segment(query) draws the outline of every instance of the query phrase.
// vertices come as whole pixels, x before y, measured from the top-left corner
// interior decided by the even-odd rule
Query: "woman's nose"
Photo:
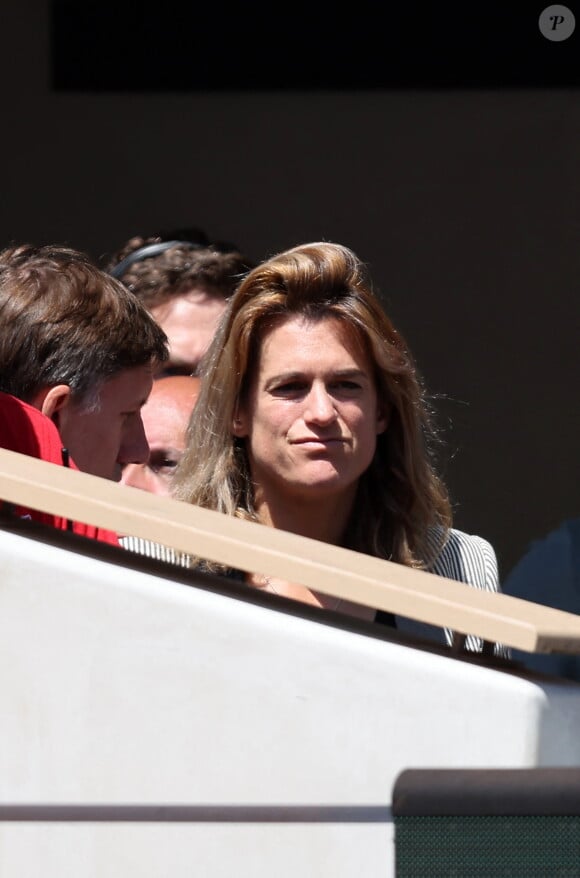
[[[336,416],[334,401],[324,385],[313,385],[306,400],[305,419],[318,423],[330,423]]]

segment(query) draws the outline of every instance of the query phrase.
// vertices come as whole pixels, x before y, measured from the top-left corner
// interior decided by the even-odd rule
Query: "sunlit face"
[[[121,483],[157,494],[167,495],[171,493],[171,483],[176,468],[185,450],[187,425],[199,392],[200,382],[198,378],[180,375],[160,378],[155,381],[149,398],[142,410],[142,418],[149,447],[149,459],[144,463],[129,464],[123,468]]]
[[[369,466],[375,453],[377,435],[386,430],[387,414],[380,407],[370,364],[335,318],[325,318],[315,322],[299,317],[291,317],[277,324],[263,336],[256,372],[246,402],[239,407],[234,424],[234,434],[246,440],[248,457],[257,497],[275,492],[278,499],[291,496],[309,499],[332,495],[352,498],[359,478]]]
[[[58,426],[63,442],[80,470],[109,479],[119,480],[122,468],[126,463],[147,461],[149,450],[141,417],[141,409],[148,397],[153,383],[153,371],[150,364],[127,369],[105,382],[100,389],[97,405],[88,409],[69,403],[59,411]]]
[[[226,307],[226,301],[218,296],[210,296],[204,289],[190,291],[151,308],[151,314],[164,331],[168,337],[170,358],[165,367],[182,367],[192,372],[196,370],[215,333],[220,318]]]

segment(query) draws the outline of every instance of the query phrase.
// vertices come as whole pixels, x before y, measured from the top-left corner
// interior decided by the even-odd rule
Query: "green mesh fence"
[[[403,816],[395,818],[395,844],[396,878],[487,878],[580,878],[580,816],[483,816]]]

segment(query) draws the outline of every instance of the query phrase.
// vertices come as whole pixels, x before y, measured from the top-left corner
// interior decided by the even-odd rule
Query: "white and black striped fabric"
[[[497,557],[491,543],[481,537],[454,529],[448,531],[445,544],[429,568],[429,572],[470,585],[483,591],[500,591]],[[449,628],[441,628],[401,616],[396,616],[397,630],[452,646],[454,634]],[[484,649],[481,638],[468,635],[464,647],[470,652],[480,652]],[[503,658],[510,658],[510,650],[496,642],[493,646],[493,655]],[[434,528],[430,535],[430,541],[434,551],[440,541],[440,534]]]
[[[120,544],[126,549],[141,555],[168,563],[188,568],[191,566],[191,558],[188,554],[178,552],[173,549],[154,542],[152,541],[130,536],[124,536],[119,539]]]

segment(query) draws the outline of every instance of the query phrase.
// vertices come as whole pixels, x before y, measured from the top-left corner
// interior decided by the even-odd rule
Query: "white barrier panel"
[[[168,875],[174,878],[264,878],[393,876],[394,836],[389,804],[395,779],[405,767],[514,767],[580,765],[580,688],[572,683],[535,679],[474,659],[459,658],[400,642],[388,632],[377,637],[377,626],[332,622],[332,614],[270,600],[233,584],[229,595],[206,579],[203,588],[182,583],[189,575],[150,564],[151,572],[92,557],[55,545],[0,529],[0,741],[0,875],[4,878],[151,878]],[[25,806],[59,806],[95,808],[93,822],[27,822]],[[101,822],[115,805],[122,819],[131,817],[131,807],[167,806],[161,821],[135,822]],[[182,806],[183,822],[169,822],[171,806]]]

